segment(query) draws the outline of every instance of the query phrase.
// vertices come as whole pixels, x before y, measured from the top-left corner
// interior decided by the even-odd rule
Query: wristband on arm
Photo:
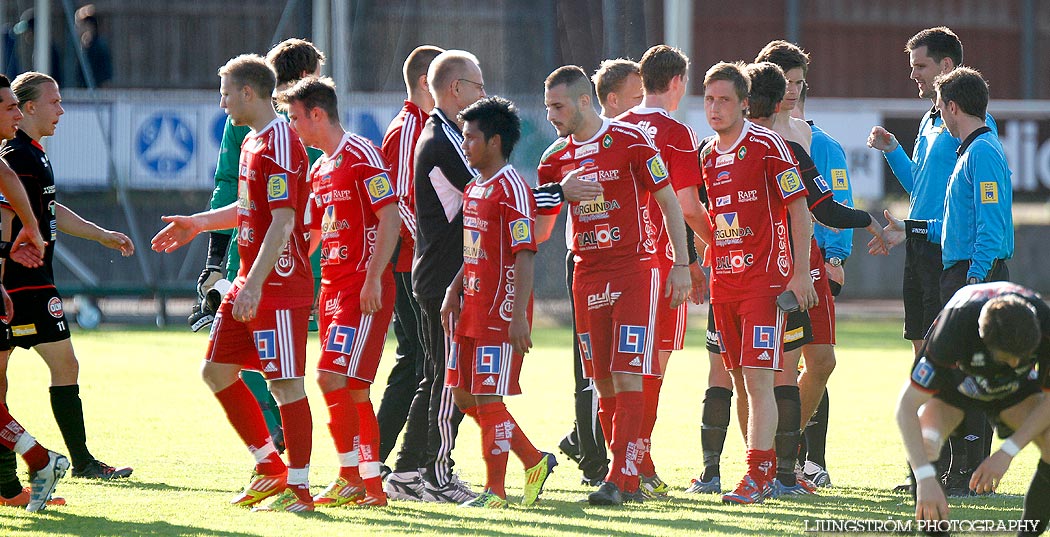
[[[916,220],[908,219],[904,221],[906,234],[906,238],[915,238],[926,239],[929,232],[928,227],[929,225],[927,220]]]
[[[231,235],[218,232],[209,232],[209,241],[208,254],[206,262],[206,267],[221,270],[226,261],[229,244],[231,240]]]

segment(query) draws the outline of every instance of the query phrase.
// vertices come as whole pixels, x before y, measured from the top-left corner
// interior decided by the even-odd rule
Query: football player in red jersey
[[[696,230],[711,250],[712,266],[711,299],[717,334],[726,367],[730,372],[739,393],[748,394],[747,456],[748,472],[734,491],[723,496],[725,503],[755,503],[763,500],[771,491],[776,461],[773,445],[778,410],[773,395],[774,372],[782,368],[781,359],[785,314],[777,308],[775,296],[790,290],[803,311],[816,304],[817,296],[808,270],[795,270],[797,259],[803,268],[808,259],[811,233],[810,215],[806,205],[806,191],[789,148],[778,134],[744,120],[750,83],[740,65],[722,62],[709,69],[705,77],[705,114],[716,135],[701,151],[703,177],[708,194],[714,228]],[[791,215],[789,231],[787,215]]]
[[[620,504],[626,500],[645,499],[643,494],[628,487],[644,454],[640,439],[644,402],[642,393],[643,375],[660,375],[659,363],[654,354],[658,295],[668,294],[672,308],[684,302],[690,289],[684,219],[659,154],[647,135],[637,126],[600,117],[593,107],[593,89],[583,70],[575,66],[564,66],[554,71],[545,82],[545,101],[548,119],[561,137],[542,156],[539,168],[540,184],[560,182],[566,175],[600,183],[604,193],[592,200],[570,203],[573,250],[577,257],[573,287],[579,344],[586,374],[594,379],[599,395],[599,416],[614,458],[605,482],[588,499],[596,505]],[[650,195],[655,197],[662,210],[675,257],[668,279],[662,283],[656,259],[657,241],[647,207]],[[550,236],[559,207],[541,211],[536,223],[541,242]]]
[[[243,493],[230,502],[239,506],[254,506],[267,497],[277,495],[271,504],[259,510],[313,511],[308,479],[312,437],[312,419],[304,385],[307,323],[313,301],[313,277],[309,262],[304,219],[308,197],[306,150],[295,132],[275,113],[271,100],[276,78],[261,56],[246,54],[232,59],[219,70],[221,103],[235,124],[248,125],[252,129],[242,144],[238,201],[222,208],[188,216],[162,216],[167,225],[151,240],[154,251],[170,252],[188,243],[201,231],[236,227],[241,264],[232,288],[225,296],[213,322],[202,375],[224,409],[230,422],[256,460],[255,475]],[[287,447],[288,465],[280,458],[270,438],[258,403],[239,376],[241,369],[262,370],[280,407]]]
[[[464,189],[463,227],[464,231],[463,264],[447,290],[442,307],[442,323],[449,337],[454,337],[447,364],[446,385],[450,387],[458,407],[477,422],[482,431],[482,455],[488,472],[485,492],[461,504],[466,507],[506,508],[505,476],[509,451],[513,451],[526,468],[522,504],[535,504],[546,480],[557,463],[552,454],[538,451],[505,407],[503,397],[520,394],[519,378],[523,360],[531,345],[531,315],[536,243],[533,230],[536,211],[535,201],[527,183],[507,161],[520,135],[520,119],[512,102],[496,97],[481,99],[458,114],[464,126],[462,148],[467,161],[478,173]]]
[[[668,113],[676,111],[687,90],[689,59],[679,50],[666,45],[658,45],[649,49],[641,59],[640,70],[645,93],[642,103],[619,116],[618,120],[637,125],[651,137],[665,163],[685,220],[691,228],[709,227],[710,223],[706,210],[700,202],[696,187],[703,182],[698,161],[698,138],[690,127],[672,118]],[[651,456],[651,437],[655,425],[662,380],[662,376],[647,376],[644,380],[645,411],[642,433],[645,455],[638,470],[643,492],[655,496],[666,496],[669,487],[657,475]],[[672,309],[667,298],[662,296],[658,305],[657,338],[661,373],[665,374],[671,352],[683,349],[688,309],[687,303]],[[648,208],[652,222],[657,228],[657,257],[662,279],[666,279],[674,260],[667,234],[662,225],[662,214],[658,204],[651,199]],[[706,277],[695,259],[690,259],[689,267],[693,286],[692,296],[695,303],[702,302],[707,286]]]
[[[307,78],[278,96],[278,101],[287,106],[291,125],[306,144],[325,152],[310,171],[311,198],[310,211],[311,249],[321,247],[321,288],[319,298],[321,357],[318,367],[318,381],[332,418],[329,425],[340,460],[340,476],[314,499],[315,505],[336,506],[351,503],[379,506],[387,505],[380,475],[378,424],[369,396],[393,312],[394,282],[390,265],[401,224],[388,167],[377,148],[369,140],[344,130],[340,124],[335,89],[330,79]]]

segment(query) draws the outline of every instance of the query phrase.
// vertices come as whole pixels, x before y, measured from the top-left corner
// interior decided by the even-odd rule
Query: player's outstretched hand
[[[376,278],[375,281],[366,278],[361,290],[360,299],[360,306],[362,314],[371,315],[378,312],[382,306],[382,291],[381,284]]]
[[[39,254],[40,264],[31,266],[39,266],[42,262],[43,255],[46,249],[46,242],[42,237],[37,226],[29,227],[23,226],[12,242],[12,254],[27,245],[32,245]]]
[[[670,298],[670,308],[676,308],[686,301],[692,290],[692,278],[685,266],[678,265],[673,267],[669,273],[665,287],[664,296]]]
[[[567,201],[574,202],[593,199],[602,194],[603,188],[599,182],[595,181],[585,181],[578,178],[583,168],[578,168],[568,173],[564,178],[560,184],[562,188],[563,195]]]
[[[508,328],[508,335],[510,342],[513,346],[514,352],[522,355],[527,354],[532,346],[531,331],[528,322],[526,318],[513,318]]]
[[[887,243],[883,235],[883,228],[880,222],[872,215],[870,215],[872,222],[865,228],[874,236],[868,243],[870,255],[888,255],[890,247]]]
[[[870,254],[875,255],[879,255],[879,248],[884,247],[887,252],[894,247],[904,241],[906,235],[904,222],[891,214],[888,210],[884,210],[884,216],[888,219],[888,224],[882,229],[881,242],[874,238],[869,241],[868,245]]]
[[[689,294],[689,298],[692,303],[698,305],[704,303],[708,285],[707,279],[699,263],[693,263],[689,265],[690,276],[692,285]]]
[[[800,311],[805,311],[818,305],[819,299],[814,287],[812,278],[809,272],[808,267],[804,270],[796,270],[795,274],[789,281],[786,289],[792,291],[798,300]]]
[[[162,216],[161,219],[169,224],[155,235],[151,241],[151,247],[154,251],[166,253],[172,252],[189,243],[201,230],[195,221],[193,217],[189,216],[176,215],[174,216]]]
[[[135,248],[131,239],[121,232],[113,231],[105,231],[98,242],[106,247],[120,251],[123,257],[128,257],[134,254]]]
[[[974,472],[969,483],[969,488],[980,494],[988,493],[995,491],[1003,476],[1009,468],[1013,458],[1000,450],[997,450],[984,460]]]
[[[2,293],[2,298],[4,306],[4,315],[0,317],[0,318],[5,324],[9,324],[13,319],[14,309],[13,302],[6,290],[1,284],[0,287],[0,293]]]
[[[867,140],[867,146],[885,152],[894,151],[899,144],[892,133],[889,133],[883,126],[874,126]]]
[[[919,481],[916,486],[916,520],[947,520],[949,516],[949,508],[943,490],[938,482],[933,478],[928,478]]]
[[[258,308],[261,298],[261,289],[257,289],[246,285],[239,290],[233,302],[232,315],[235,320],[242,322],[248,322],[252,320],[257,316]]]

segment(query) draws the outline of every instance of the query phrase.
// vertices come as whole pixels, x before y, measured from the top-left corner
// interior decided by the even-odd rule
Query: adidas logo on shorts
[[[267,364],[268,365],[264,368],[264,372],[276,372],[279,370],[273,362],[271,362]]]
[[[345,357],[341,356],[335,360],[333,364],[341,366],[346,366],[346,362]]]
[[[629,364],[630,366],[635,367],[640,367],[641,363],[640,358],[636,356]]]
[[[491,377],[487,377],[485,381],[483,381],[482,385],[487,386],[495,386],[495,382],[494,377],[489,376]]]

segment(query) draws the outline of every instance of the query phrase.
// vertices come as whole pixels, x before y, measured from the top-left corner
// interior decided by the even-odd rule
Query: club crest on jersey
[[[753,348],[758,349],[775,349],[777,344],[776,332],[776,328],[772,326],[767,326],[757,325],[754,328]]]
[[[325,348],[326,351],[349,355],[351,353],[356,335],[356,327],[339,325],[330,326]]]
[[[52,297],[48,303],[48,311],[51,316],[57,319],[63,317],[64,313],[63,305],[61,299],[58,297]]]
[[[511,241],[511,246],[513,247],[523,243],[532,243],[531,223],[528,218],[523,218],[512,221],[509,225]]]
[[[287,200],[289,196],[287,174],[282,173],[270,175],[267,181],[267,196],[269,201],[276,201]]]
[[[497,374],[501,372],[502,352],[501,346],[482,346],[477,348],[476,354],[475,366],[477,374]]]
[[[608,148],[613,144],[613,139],[610,134],[607,133],[603,138],[602,143],[603,148],[609,149]]]
[[[254,331],[254,338],[255,344],[258,354],[260,360],[273,360],[277,359],[276,338],[276,330]]]
[[[731,153],[729,154],[719,155],[715,161],[715,168],[722,167],[732,165],[735,161],[735,156]]]
[[[373,204],[389,197],[393,196],[393,191],[388,177],[386,173],[381,173],[366,180],[366,189]]]
[[[652,157],[647,161],[647,165],[654,182],[658,184],[667,179],[667,172],[664,164],[658,153]]]
[[[935,375],[935,370],[932,364],[924,356],[916,365],[912,372],[911,379],[916,384],[925,388],[930,388]]]
[[[998,184],[995,182],[980,182],[981,198],[981,204],[998,204]]]
[[[578,335],[579,347],[581,353],[581,357],[585,360],[589,361],[592,360],[592,349],[590,335],[589,333],[582,333]]]
[[[746,147],[741,147],[737,153],[737,159],[742,160],[746,157],[747,151]]]
[[[646,340],[646,327],[637,325],[620,325],[619,329],[618,348],[618,352],[628,354],[642,354],[645,352]]]
[[[787,196],[804,189],[803,183],[796,169],[792,167],[780,173],[776,176],[778,183],[783,195]]]
[[[833,190],[848,190],[849,186],[848,177],[846,169],[831,169],[832,186],[831,184]]]

